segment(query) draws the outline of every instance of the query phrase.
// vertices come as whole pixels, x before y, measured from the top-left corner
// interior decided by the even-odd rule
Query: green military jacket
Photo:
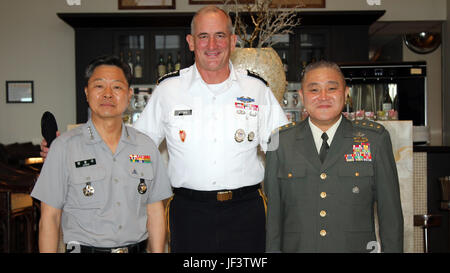
[[[308,120],[281,128],[279,132],[279,148],[266,154],[266,166],[264,186],[268,199],[266,252],[368,252],[373,249],[372,245],[376,239],[374,221],[374,204],[376,203],[382,252],[403,252],[403,222],[398,177],[389,134],[381,124],[366,120],[352,122],[343,118],[336,132],[324,163],[320,161],[314,142]]]

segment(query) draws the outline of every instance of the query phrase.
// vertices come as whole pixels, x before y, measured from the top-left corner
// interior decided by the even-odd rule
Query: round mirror
[[[403,37],[404,42],[409,49],[416,53],[421,54],[426,54],[434,51],[440,46],[441,42],[441,34],[432,32],[420,32],[418,33],[404,34]]]

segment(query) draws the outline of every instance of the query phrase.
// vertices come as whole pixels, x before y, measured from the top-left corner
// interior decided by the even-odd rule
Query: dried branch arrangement
[[[234,24],[235,34],[239,36],[240,40],[240,47],[255,47],[259,48],[264,47],[270,47],[279,42],[275,39],[272,39],[274,35],[281,35],[293,33],[292,29],[296,26],[300,24],[300,19],[296,17],[297,8],[300,8],[305,5],[300,4],[294,8],[283,8],[281,4],[275,5],[272,0],[253,0],[248,1],[236,0],[225,0],[223,8],[231,15],[236,17]],[[252,33],[247,33],[247,30],[250,29],[241,16],[242,13],[249,14],[253,28]]]

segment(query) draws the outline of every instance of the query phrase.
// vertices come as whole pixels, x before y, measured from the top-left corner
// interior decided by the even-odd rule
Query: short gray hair
[[[344,83],[345,85],[345,79],[344,75],[341,70],[339,66],[334,62],[325,60],[318,60],[320,61],[313,62],[307,65],[301,74],[301,80],[302,86],[306,74],[311,71],[320,68],[327,68],[332,69],[339,73],[340,77],[341,76]]]
[[[231,34],[234,34],[234,29],[233,24],[231,18],[227,12],[222,9],[218,7],[213,5],[208,5],[210,6],[206,6],[197,11],[193,17],[191,23],[191,35],[194,35],[195,25],[195,18],[199,15],[205,13],[213,12],[216,13],[221,12],[227,17],[228,21],[228,29]]]

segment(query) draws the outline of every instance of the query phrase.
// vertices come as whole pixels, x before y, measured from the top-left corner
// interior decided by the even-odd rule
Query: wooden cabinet
[[[83,90],[85,85],[84,70],[90,60],[100,55],[114,54],[136,65],[138,58],[142,69],[142,76],[134,79],[134,84],[154,84],[158,77],[157,66],[161,57],[165,63],[170,55],[174,64],[179,54],[182,69],[194,63],[194,55],[189,49],[184,37],[190,32],[190,25],[193,13],[58,13],[60,18],[75,29],[76,82],[77,98],[77,123],[86,122],[88,117],[88,108]],[[329,12],[300,12],[296,15],[301,18],[301,25],[295,29],[293,34],[283,38],[283,42],[273,47],[287,63],[287,80],[291,82],[299,82],[302,68],[308,63],[315,60],[326,59],[338,62],[359,62],[368,60],[368,30],[370,25],[385,13],[382,11],[337,11]]]

